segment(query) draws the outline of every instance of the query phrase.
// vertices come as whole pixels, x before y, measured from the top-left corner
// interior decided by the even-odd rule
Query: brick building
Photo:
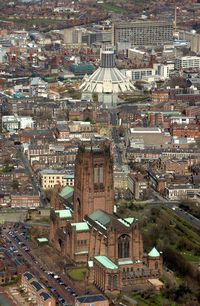
[[[75,165],[75,180],[73,205],[64,209],[59,199],[60,186],[56,187],[52,199],[50,220],[50,231],[49,240],[52,245],[65,256],[73,262],[77,264],[81,263],[87,266],[87,279],[89,283],[93,283],[104,292],[111,291],[119,291],[126,287],[133,288],[147,283],[149,279],[157,279],[162,273],[162,255],[154,248],[146,255],[144,254],[142,237],[139,228],[138,220],[134,218],[122,218],[116,214],[113,214],[114,199],[113,166],[113,160],[110,148],[110,144],[101,139],[96,139],[88,143],[82,143],[79,148]]]
[[[22,207],[29,208],[34,208],[40,206],[40,198],[38,194],[11,194],[11,207],[17,207],[24,208]]]
[[[154,171],[148,170],[147,172],[150,184],[156,191],[160,192],[164,192],[166,185],[166,180],[163,174],[157,173],[152,172]]]
[[[199,139],[200,137],[200,125],[196,124],[192,124],[184,125],[173,124],[170,129],[170,133],[173,137],[175,136],[180,138],[181,137],[186,137],[190,138]]]
[[[154,90],[151,93],[151,95],[152,103],[156,104],[164,102],[168,102],[169,100],[169,92],[166,90],[156,90],[158,89]]]
[[[128,175],[128,188],[131,193],[134,197],[136,199],[142,199],[148,187],[148,184],[146,180],[145,180],[143,175],[136,173],[138,174],[132,174],[132,173]]]
[[[21,284],[24,289],[28,294],[30,299],[34,302],[33,303],[39,306],[55,306],[56,304],[55,299],[51,296],[47,290],[43,285],[44,284],[39,283],[37,279],[29,272],[26,272],[22,274],[21,280]]]

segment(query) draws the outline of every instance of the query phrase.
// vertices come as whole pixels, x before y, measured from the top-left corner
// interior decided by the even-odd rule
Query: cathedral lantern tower
[[[77,222],[82,221],[85,215],[89,215],[96,210],[101,209],[108,213],[112,214],[113,210],[114,200],[113,168],[113,159],[110,148],[110,143],[102,139],[95,139],[97,138],[91,140],[91,142],[86,144],[82,143],[79,147],[78,153],[76,158],[75,167],[75,175],[74,198],[74,220]]]

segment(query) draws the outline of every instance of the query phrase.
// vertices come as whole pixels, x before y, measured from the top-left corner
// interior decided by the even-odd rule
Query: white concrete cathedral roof
[[[105,67],[100,67],[90,76],[85,76],[81,85],[80,88],[83,92],[96,93],[120,93],[132,91],[135,89],[134,85],[132,84],[130,80],[126,77],[115,67],[110,67],[103,68]]]

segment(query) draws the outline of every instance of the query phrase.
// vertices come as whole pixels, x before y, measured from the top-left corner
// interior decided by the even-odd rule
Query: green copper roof
[[[108,269],[114,270],[119,268],[118,267],[118,266],[111,261],[110,259],[105,256],[95,256],[95,259],[99,262],[105,267]]]
[[[134,220],[134,218],[130,218],[132,217],[128,218],[124,218],[124,219],[119,218],[118,221],[119,221],[127,227],[130,227]]]
[[[128,260],[118,260],[118,264],[120,265],[124,265],[133,264],[133,261],[131,260],[126,259]]]
[[[78,251],[80,252],[76,252],[75,255],[83,255],[88,254],[88,251]]]
[[[88,226],[87,222],[79,222],[77,223],[71,223],[71,225],[76,227],[76,231],[78,232],[87,231],[89,230],[89,226]]]
[[[71,211],[69,209],[65,209],[63,210],[56,210],[55,213],[59,214],[59,218],[63,219],[64,218],[71,218],[72,216]]]
[[[64,187],[60,193],[59,192],[60,197],[67,199],[71,197],[73,195],[74,189],[72,187],[68,186],[67,186],[65,187]]]
[[[109,223],[111,219],[109,215],[108,215],[104,212],[100,210],[98,210],[94,211],[91,215],[90,213],[89,218],[93,220],[93,221],[97,221],[102,225],[104,226]]]
[[[155,247],[148,253],[148,256],[153,257],[159,257],[160,255],[160,254]]]
[[[46,242],[48,242],[48,239],[44,237],[40,237],[42,238],[37,238],[37,241],[41,243]]]

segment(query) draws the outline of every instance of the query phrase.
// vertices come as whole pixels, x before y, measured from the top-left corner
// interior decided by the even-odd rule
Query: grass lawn
[[[78,281],[83,281],[85,278],[86,273],[87,269],[85,268],[73,268],[69,270],[68,270],[67,274],[68,272],[68,274],[73,280]]]
[[[100,4],[99,7],[103,10],[110,12],[118,13],[121,14],[119,13],[124,13],[126,10],[115,5],[110,3],[102,3],[104,4]]]
[[[189,261],[195,263],[199,263],[200,261],[200,257],[193,254],[191,254],[193,253],[189,251],[185,251],[180,253],[183,255],[184,259],[185,258]]]

